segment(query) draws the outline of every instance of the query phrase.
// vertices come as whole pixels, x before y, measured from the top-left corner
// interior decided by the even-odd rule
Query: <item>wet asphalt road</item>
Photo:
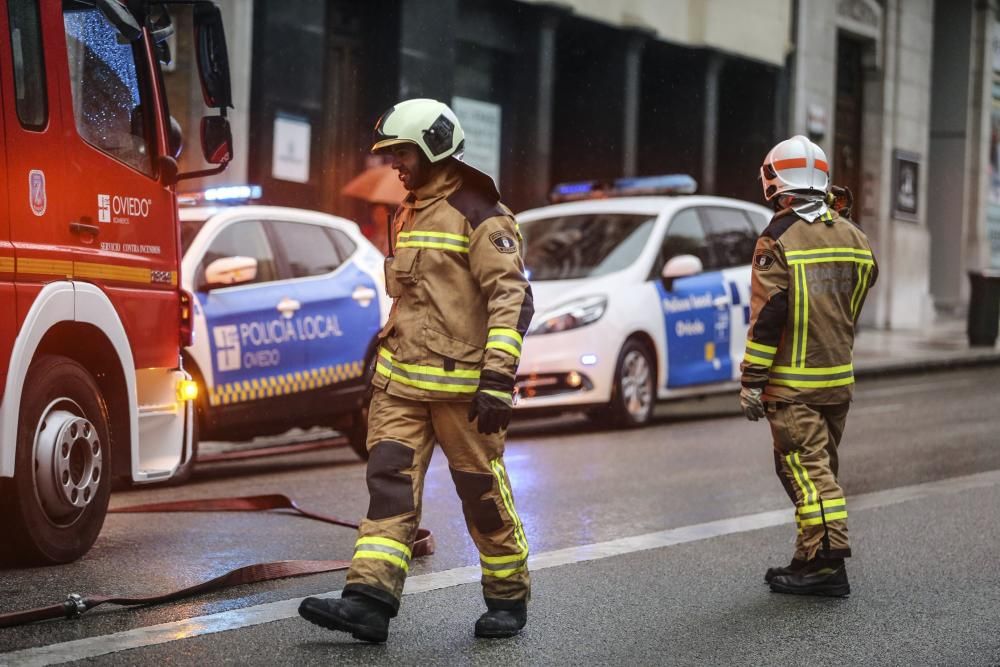
[[[765,566],[787,558],[792,532],[790,524],[536,572],[529,631],[513,642],[476,643],[469,630],[481,606],[476,585],[455,586],[407,597],[387,647],[358,647],[346,639],[293,619],[94,658],[98,664],[131,664],[156,660],[173,664],[283,664],[394,662],[560,663],[787,664],[807,658],[815,664],[999,664],[1000,575],[998,569],[1000,486],[851,512],[856,557],[850,565],[855,594],[847,601],[799,600],[770,595],[759,579]],[[519,424],[512,429],[506,460],[533,554],[785,508],[788,502],[774,476],[767,426],[747,423],[733,410],[735,396],[667,405],[654,427],[630,432],[595,431],[587,421],[573,418]],[[110,515],[98,543],[83,561],[62,567],[0,572],[0,611],[56,603],[68,593],[144,595],[192,584],[243,564],[267,560],[348,558],[354,532],[283,514],[196,514]],[[842,449],[841,476],[849,497],[1000,469],[1000,368],[861,381]],[[347,448],[202,467],[187,486],[123,491],[112,497],[114,507],[166,500],[285,492],[306,507],[354,520],[368,507],[363,467]],[[344,574],[334,573],[222,591],[188,601],[137,610],[97,609],[79,620],[0,630],[0,652],[36,647],[340,589]],[[413,565],[411,577],[478,563],[442,454],[435,454],[425,489],[424,524],[435,532],[438,553]],[[827,652],[811,652],[817,641]]]

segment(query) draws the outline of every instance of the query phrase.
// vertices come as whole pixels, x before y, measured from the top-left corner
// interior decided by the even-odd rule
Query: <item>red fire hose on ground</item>
[[[117,596],[69,594],[65,601],[53,605],[15,612],[0,614],[0,628],[17,626],[38,621],[60,618],[74,618],[93,608],[106,603],[126,606],[159,604],[229,587],[278,579],[348,569],[350,560],[287,560],[248,565],[230,571],[218,577],[181,589],[157,595],[133,598]],[[302,509],[293,499],[281,494],[205,499],[145,504],[108,510],[114,513],[245,511],[289,510],[306,518],[330,524],[357,529],[356,523]],[[419,529],[412,550],[413,558],[434,554],[434,538],[429,530]]]

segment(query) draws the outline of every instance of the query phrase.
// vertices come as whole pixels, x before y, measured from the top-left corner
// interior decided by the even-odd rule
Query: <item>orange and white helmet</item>
[[[769,201],[786,192],[813,192],[825,194],[829,186],[829,167],[825,153],[820,147],[801,134],[776,144],[767,154],[761,167],[761,177],[765,200]]]

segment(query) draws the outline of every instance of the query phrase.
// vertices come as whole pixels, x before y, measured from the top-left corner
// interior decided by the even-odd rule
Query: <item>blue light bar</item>
[[[554,190],[554,194],[563,196],[588,195],[592,193],[600,188],[600,183],[596,181],[586,181],[582,182],[565,183],[557,185]]]
[[[204,201],[224,202],[231,201],[245,201],[259,199],[263,193],[260,185],[234,185],[209,188],[204,191],[203,196]]]
[[[614,181],[613,188],[616,194],[627,195],[642,193],[657,194],[693,194],[697,189],[697,183],[693,177],[685,174],[666,175],[643,177],[619,178]]]
[[[697,183],[692,176],[684,174],[618,178],[610,182],[600,181],[571,182],[556,185],[550,195],[550,201],[557,202],[614,197],[648,195],[670,195],[693,194],[697,191]]]

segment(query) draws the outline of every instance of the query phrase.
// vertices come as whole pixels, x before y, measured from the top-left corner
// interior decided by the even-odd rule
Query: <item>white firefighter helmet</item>
[[[769,201],[786,192],[812,192],[826,194],[829,184],[829,166],[824,150],[804,136],[796,135],[775,145],[766,156],[760,170],[765,200]]]
[[[451,156],[461,159],[464,148],[464,133],[455,114],[446,104],[432,99],[419,98],[402,101],[384,113],[377,122],[374,131],[374,143],[370,151],[375,152],[400,143],[413,143],[419,147],[430,162],[438,162]]]

